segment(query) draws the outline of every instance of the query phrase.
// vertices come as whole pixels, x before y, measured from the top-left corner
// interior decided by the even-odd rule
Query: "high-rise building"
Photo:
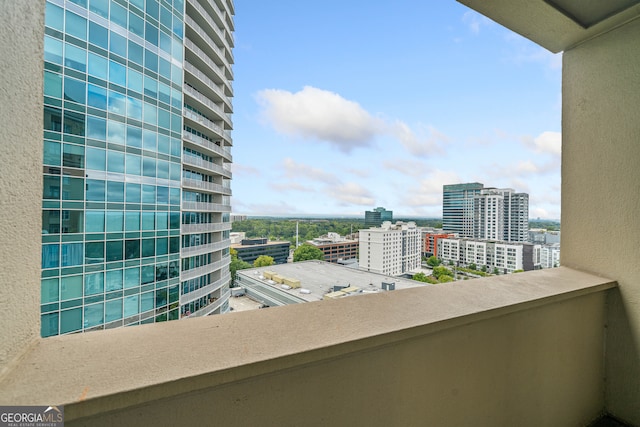
[[[394,225],[389,222],[384,222],[381,227],[359,230],[359,267],[364,270],[389,275],[399,275],[420,267],[421,262],[422,244],[421,231],[414,222],[404,223],[399,221]]]
[[[512,189],[487,188],[479,183],[445,185],[443,189],[443,231],[457,233],[459,237],[468,237],[472,238],[522,242],[528,241],[528,193],[517,193]]]
[[[44,138],[44,183],[42,209],[42,336],[46,336],[161,321],[228,311],[230,204],[230,172],[233,23],[233,0],[159,0],[67,0],[47,0],[45,13]]]
[[[482,183],[466,183],[462,184],[443,185],[443,222],[442,229],[448,233],[455,233],[461,237],[473,237],[474,196],[479,195],[484,186]]]
[[[370,211],[365,211],[365,227],[379,227],[383,222],[387,221],[392,222],[393,220],[393,211],[386,210],[384,207],[378,207]]]

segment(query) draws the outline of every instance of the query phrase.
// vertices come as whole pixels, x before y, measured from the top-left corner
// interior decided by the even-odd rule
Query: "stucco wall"
[[[640,424],[640,145],[640,19],[631,22],[564,53],[563,72],[562,231],[562,246],[561,261],[563,265],[610,277],[618,281],[619,291],[612,292],[609,304],[608,327],[606,346],[606,409],[614,415],[636,425]]]
[[[605,294],[600,292],[476,322],[376,347],[374,342],[384,343],[387,337],[380,335],[368,339],[374,346],[369,350],[342,354],[272,372],[185,394],[169,401],[161,399],[139,406],[68,421],[67,425],[107,426],[146,425],[207,425],[247,426],[251,425],[304,426],[569,426],[586,425],[598,416],[603,406],[602,357]],[[243,378],[242,372],[256,372],[256,366],[246,365],[228,370],[229,377]],[[76,415],[83,412],[81,402],[65,406],[65,414]],[[278,311],[282,315],[295,311],[299,305],[261,311]],[[319,333],[332,329],[329,324],[311,325]],[[278,358],[263,362],[277,366],[282,364]],[[404,336],[407,331],[397,330],[392,335]],[[147,391],[147,396],[162,392],[157,389]],[[172,381],[161,387],[176,387]],[[193,379],[194,386],[202,381]]]
[[[40,334],[39,325],[39,307],[40,295],[39,282],[42,179],[42,104],[44,13],[44,0],[15,1],[1,0],[0,6],[0,116],[0,260],[2,273],[0,277],[0,323],[2,330],[0,337],[0,374],[35,341]]]

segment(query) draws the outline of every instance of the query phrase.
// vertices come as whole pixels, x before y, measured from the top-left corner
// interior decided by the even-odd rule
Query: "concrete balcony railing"
[[[203,275],[208,274],[227,266],[230,262],[230,256],[226,256],[219,260],[203,266],[188,270],[182,271],[180,277],[182,281],[192,279]]]
[[[105,331],[48,338],[37,342],[4,377],[0,387],[3,405],[63,404],[67,425],[140,425],[184,425],[203,424],[203,417],[215,417],[215,424],[236,426],[268,423],[282,425],[369,425],[580,426],[598,417],[604,405],[604,364],[605,307],[608,293],[617,284],[607,279],[562,267],[553,269],[402,290],[332,301],[325,301]],[[162,370],[149,361],[149,354],[162,361]],[[41,381],[44,366],[56,366],[46,372],[46,381]]]
[[[207,172],[215,172],[220,174],[225,177],[230,179],[232,175],[230,170],[224,167],[209,161],[205,160],[200,157],[188,155],[183,155],[183,165],[186,165],[194,167],[199,168]]]
[[[231,76],[231,66],[225,55],[224,49],[218,46],[208,34],[189,16],[185,14],[185,19],[184,21],[187,26],[192,28],[195,32],[205,43],[213,52],[217,53],[220,59],[224,64],[229,71]],[[230,56],[233,54],[229,51]]]
[[[181,257],[187,257],[194,256],[207,253],[212,252],[226,248],[230,246],[230,239],[225,239],[225,240],[218,242],[201,245],[188,247],[183,247],[181,250]]]
[[[210,56],[197,46],[194,42],[187,38],[185,38],[184,41],[185,47],[190,50],[202,61],[209,67],[211,68],[221,81],[228,86],[229,94],[228,96],[233,96],[233,91],[232,80],[225,75],[225,71],[224,67],[217,64]],[[226,99],[230,109],[232,108],[230,100]]]
[[[223,147],[216,144],[211,141],[205,139],[189,132],[183,130],[183,139],[193,143],[212,152],[221,156],[231,163],[232,159],[231,151],[229,147]]]
[[[231,212],[231,206],[229,205],[217,203],[200,202],[182,201],[182,209],[185,211],[196,211],[219,212]]]
[[[232,193],[231,189],[222,185],[200,180],[189,179],[183,178],[182,183],[183,187],[216,193],[227,195],[231,195]]]
[[[224,286],[228,286],[230,279],[230,275],[228,272],[225,274],[223,274],[221,278],[210,284],[206,286],[186,294],[181,294],[180,299],[180,304],[182,305],[194,301],[207,295],[214,292]],[[206,313],[202,310],[198,310],[188,317],[198,317]],[[206,310],[210,312],[214,310]]]
[[[187,234],[191,233],[214,232],[230,230],[232,229],[232,223],[227,222],[225,223],[215,223],[193,224],[181,224],[181,233]]]

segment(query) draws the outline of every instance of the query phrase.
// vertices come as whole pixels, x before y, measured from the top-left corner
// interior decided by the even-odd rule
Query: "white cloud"
[[[426,167],[427,167],[424,163],[408,158],[394,159],[389,159],[384,161],[382,166],[386,170],[393,170],[405,175],[411,176],[415,177],[424,176]]]
[[[258,101],[262,106],[264,115],[277,131],[284,134],[306,138],[314,138],[328,142],[342,151],[347,152],[356,147],[369,146],[378,132],[381,125],[381,120],[372,116],[356,102],[348,100],[335,93],[306,85],[301,91],[294,93],[283,90],[271,89],[262,90],[257,95]]]
[[[260,176],[261,174],[259,169],[255,167],[251,166],[249,166],[234,162],[234,163],[231,164],[231,170],[234,175],[249,175]]]
[[[359,184],[351,182],[340,184],[341,185],[327,187],[326,192],[330,198],[341,201],[343,205],[352,205],[371,206],[375,205],[375,199],[368,190]]]
[[[401,120],[387,120],[373,115],[360,106],[357,102],[345,99],[338,94],[306,85],[301,91],[294,93],[285,90],[267,89],[258,92],[257,99],[262,108],[262,115],[273,127],[277,132],[287,135],[323,141],[346,153],[357,147],[365,147],[373,145],[377,137],[390,136],[402,144],[414,156],[425,157],[434,153],[441,153],[441,145],[449,141],[448,137],[433,127],[429,127],[416,133],[411,127]]]
[[[285,158],[283,161],[283,165],[285,174],[289,179],[296,180],[310,180],[327,184],[337,184],[339,180],[336,175],[326,172],[321,169],[303,164],[304,163],[299,163],[290,158]]]
[[[443,185],[448,184],[452,184],[462,182],[459,177],[455,172],[449,171],[435,170],[428,175],[428,177],[420,181],[418,185],[410,189],[406,193],[403,199],[403,203],[408,206],[425,208],[426,207],[441,207],[442,203],[442,199]]]
[[[489,25],[493,22],[481,14],[474,11],[470,10],[463,14],[462,21],[467,25],[469,29],[474,35],[478,35],[480,33],[481,27]]]
[[[535,137],[525,136],[521,138],[524,144],[538,153],[548,153],[560,157],[561,153],[561,132],[556,132],[546,131]]]

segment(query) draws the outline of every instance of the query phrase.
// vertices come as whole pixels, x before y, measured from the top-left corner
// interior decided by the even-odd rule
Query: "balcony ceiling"
[[[553,52],[563,51],[629,21],[640,17],[640,0],[491,0],[458,0],[458,1]]]

